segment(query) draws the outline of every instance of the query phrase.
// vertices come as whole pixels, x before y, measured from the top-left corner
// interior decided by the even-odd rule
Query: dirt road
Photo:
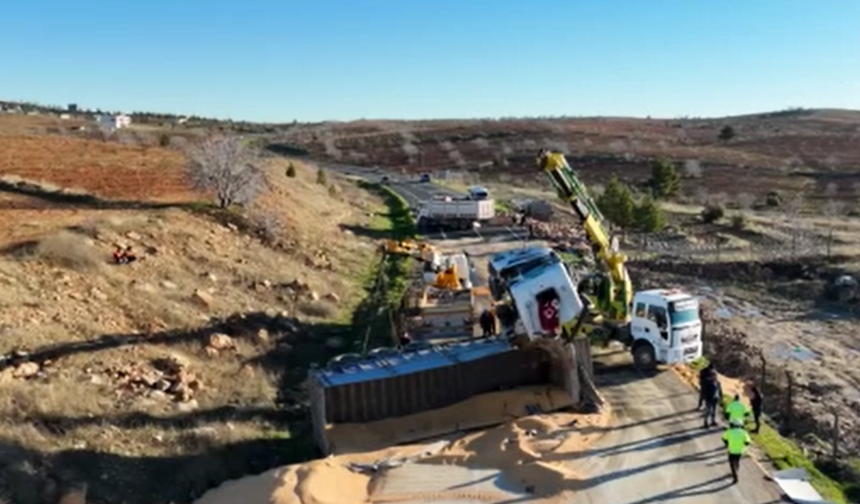
[[[571,468],[586,477],[577,499],[579,503],[641,504],[662,502],[706,504],[710,503],[765,504],[786,502],[775,484],[767,481],[752,460],[745,458],[741,464],[740,484],[732,485],[725,450],[720,439],[722,428],[703,429],[701,413],[694,410],[697,400],[696,392],[669,370],[647,380],[629,369],[598,375],[598,388],[612,406],[616,418],[607,434],[594,445],[571,462]]]

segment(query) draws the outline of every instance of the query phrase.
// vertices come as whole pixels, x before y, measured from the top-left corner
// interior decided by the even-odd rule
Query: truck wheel
[[[641,343],[635,344],[632,350],[634,366],[641,371],[653,371],[656,367],[656,358],[654,349],[651,344],[644,342],[639,342]]]

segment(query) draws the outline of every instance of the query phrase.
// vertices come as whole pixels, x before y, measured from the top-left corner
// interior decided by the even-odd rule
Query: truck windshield
[[[502,279],[509,280],[523,274],[538,267],[549,264],[555,264],[560,262],[559,255],[552,253],[547,255],[541,256],[522,263],[520,263],[510,267],[502,269],[501,273]]]
[[[669,302],[669,312],[671,321],[673,326],[697,321],[699,318],[699,309],[698,302],[694,299],[688,300]]]

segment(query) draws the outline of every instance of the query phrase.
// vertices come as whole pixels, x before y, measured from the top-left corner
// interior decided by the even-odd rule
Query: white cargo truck
[[[474,225],[495,218],[495,212],[494,200],[489,199],[482,200],[462,199],[457,199],[450,197],[443,197],[422,202],[417,214],[417,223],[419,231],[436,228],[460,230],[471,229]]]

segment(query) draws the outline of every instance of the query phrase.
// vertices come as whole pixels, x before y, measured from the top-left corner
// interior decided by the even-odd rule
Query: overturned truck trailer
[[[586,339],[567,344],[559,340],[538,340],[520,349],[504,338],[477,339],[412,351],[385,350],[363,360],[331,365],[324,369],[310,369],[309,386],[315,439],[323,454],[340,453],[416,441],[456,431],[485,427],[538,412],[563,409],[596,397],[591,381],[592,375],[590,347]],[[461,416],[456,409],[469,399],[476,401]],[[505,394],[518,394],[526,399],[518,403]],[[356,447],[353,443],[357,438],[367,446]]]

